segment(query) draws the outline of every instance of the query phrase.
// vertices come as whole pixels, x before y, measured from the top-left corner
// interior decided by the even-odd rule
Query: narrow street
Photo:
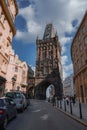
[[[6,130],[69,130],[67,129],[74,130],[87,130],[87,128],[74,120],[65,115],[52,106],[48,104],[49,103],[45,101],[31,100],[31,105],[23,112],[25,113],[18,113],[18,117],[9,123]]]

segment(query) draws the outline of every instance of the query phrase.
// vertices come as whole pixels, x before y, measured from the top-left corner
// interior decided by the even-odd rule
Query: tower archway
[[[53,95],[55,94],[55,86],[52,84],[52,82],[44,80],[45,81],[43,81],[35,87],[35,98],[45,100],[47,96],[46,95],[47,88],[50,87],[50,91],[51,89],[50,94]],[[54,87],[52,87],[53,85]],[[53,88],[53,89],[52,90],[52,88]]]

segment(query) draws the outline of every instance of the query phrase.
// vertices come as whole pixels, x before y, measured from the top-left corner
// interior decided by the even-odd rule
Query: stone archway
[[[46,91],[48,87],[48,86],[52,85],[51,81],[47,81],[45,80],[43,81],[35,87],[35,98],[43,100],[47,99],[46,98]]]

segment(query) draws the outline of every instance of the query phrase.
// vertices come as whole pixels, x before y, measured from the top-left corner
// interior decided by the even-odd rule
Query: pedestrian
[[[53,100],[52,98],[53,104],[54,107],[55,103],[55,95],[53,95]]]
[[[73,106],[75,103],[75,95],[74,97],[73,95],[72,100]]]
[[[55,104],[57,108],[57,102],[58,104],[57,100],[58,102],[57,97],[56,95],[55,98]]]
[[[69,105],[69,98],[67,96],[66,99],[65,98],[67,105]]]

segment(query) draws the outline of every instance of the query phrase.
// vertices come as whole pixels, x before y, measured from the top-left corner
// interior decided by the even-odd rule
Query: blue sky
[[[78,27],[87,8],[87,0],[17,0],[18,5],[19,9],[19,12],[17,16],[15,21],[15,25],[17,30],[17,33],[13,39],[12,45],[15,52],[19,57],[20,59],[25,61],[34,68],[35,68],[36,56],[36,40],[37,34],[41,40],[42,39],[45,27],[47,23],[53,23],[55,30],[58,34],[62,49],[62,54],[61,59],[62,57],[63,74],[63,78],[65,78],[70,75],[73,71],[73,67],[72,65],[70,52],[70,48],[72,41],[73,38]]]

